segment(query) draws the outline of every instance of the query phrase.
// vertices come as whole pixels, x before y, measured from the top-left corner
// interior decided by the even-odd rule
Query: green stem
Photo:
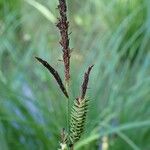
[[[69,116],[70,112],[70,98],[66,99],[68,100],[67,103],[67,129],[68,137],[70,137],[70,124],[69,126],[70,114]],[[65,85],[68,95],[70,95],[69,92],[69,81],[66,81]]]

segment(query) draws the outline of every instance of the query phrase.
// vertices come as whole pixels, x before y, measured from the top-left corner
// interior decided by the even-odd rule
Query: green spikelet
[[[74,101],[71,112],[70,128],[70,138],[71,144],[73,144],[77,142],[80,138],[82,133],[83,133],[86,117],[87,112],[88,100],[86,99],[79,99],[78,97],[78,99]]]

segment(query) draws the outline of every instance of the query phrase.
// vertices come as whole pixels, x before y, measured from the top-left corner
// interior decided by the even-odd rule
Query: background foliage
[[[86,128],[86,132],[83,136],[81,140],[76,146],[76,150],[92,150],[99,149],[108,150],[103,147],[107,145],[109,150],[148,150],[150,147],[150,108],[150,52],[150,0],[82,0],[78,1],[72,0],[68,1],[71,37],[71,45],[73,49],[71,62],[72,66],[71,70],[72,78],[71,90],[73,100],[79,93],[79,89],[83,74],[89,64],[94,63],[95,65],[91,75],[90,84],[90,88],[88,92],[90,103]],[[57,4],[57,0],[40,0],[36,1],[32,0],[6,0],[0,0],[0,149],[5,150],[40,150],[57,149],[61,129],[66,126],[65,117],[66,119],[66,102],[64,97],[55,84],[55,82],[48,72],[35,61],[34,56],[40,56],[44,58],[59,70],[63,77],[62,64],[57,60],[61,59],[61,49],[58,43],[59,35],[55,26],[55,22],[58,15],[56,8]]]

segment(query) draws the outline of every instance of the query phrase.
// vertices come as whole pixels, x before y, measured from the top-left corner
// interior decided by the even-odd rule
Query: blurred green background
[[[83,74],[89,64],[95,64],[90,77],[89,89],[87,94],[90,101],[85,133],[82,138],[76,145],[76,150],[150,150],[150,0],[144,0],[68,0],[68,4],[71,36],[70,44],[73,49],[71,60],[71,85],[70,89],[72,93],[71,99],[74,100],[79,94]],[[39,56],[46,60],[56,68],[63,78],[63,65],[59,60],[62,54],[59,42],[59,33],[55,25],[58,14],[56,7],[59,1],[55,0],[0,0],[0,150],[53,150],[57,149],[59,145],[60,133],[62,127],[66,127],[66,102],[65,98],[58,88],[53,78],[34,58],[34,56]]]

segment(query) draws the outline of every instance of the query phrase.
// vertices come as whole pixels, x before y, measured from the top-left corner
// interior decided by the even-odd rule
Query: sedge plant
[[[59,43],[61,44],[62,50],[63,55],[62,55],[64,67],[64,78],[65,84],[56,70],[56,69],[51,66],[48,62],[38,57],[34,57],[53,75],[60,89],[66,98],[67,99],[68,107],[67,105],[68,112],[67,116],[68,116],[67,120],[68,120],[67,130],[63,128],[62,130],[61,137],[60,146],[60,150],[66,150],[70,149],[73,150],[74,148],[75,143],[80,140],[80,138],[83,133],[85,126],[86,119],[88,107],[88,100],[86,97],[86,93],[88,86],[89,77],[91,70],[93,67],[93,65],[90,65],[84,75],[83,82],[81,86],[81,91],[79,96],[74,100],[72,105],[71,105],[69,97],[70,97],[69,91],[70,81],[70,65],[71,51],[69,43],[69,32],[68,30],[69,26],[69,22],[67,18],[67,9],[66,0],[59,0],[58,10],[59,10],[60,17],[58,18],[58,22],[56,25],[60,32],[61,39]]]

